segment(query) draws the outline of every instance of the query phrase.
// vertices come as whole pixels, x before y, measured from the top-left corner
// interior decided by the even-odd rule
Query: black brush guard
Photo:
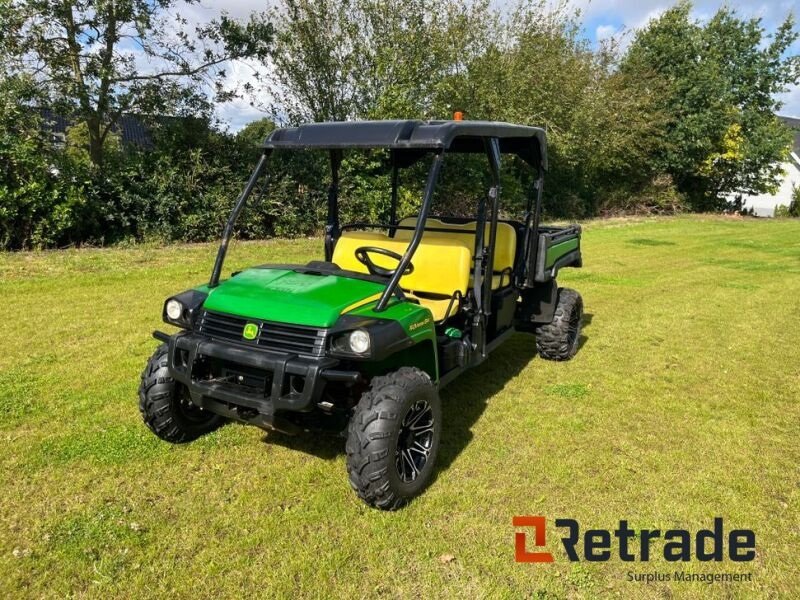
[[[228,418],[270,429],[286,429],[276,425],[276,413],[280,411],[304,412],[312,409],[321,399],[324,389],[328,382],[357,383],[361,376],[357,371],[340,370],[335,368],[341,361],[326,357],[301,357],[296,354],[277,352],[241,347],[189,332],[184,332],[168,337],[168,367],[172,377],[187,387],[195,404],[205,409]]]

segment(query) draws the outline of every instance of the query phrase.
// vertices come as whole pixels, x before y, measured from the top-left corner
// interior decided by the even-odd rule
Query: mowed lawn
[[[442,391],[445,421],[438,477],[425,494],[399,513],[384,513],[365,507],[348,487],[342,439],[317,435],[295,438],[232,424],[190,445],[175,447],[157,440],[140,421],[136,392],[141,368],[157,344],[149,332],[159,327],[164,297],[208,279],[215,245],[143,247],[0,255],[0,293],[3,317],[0,350],[0,597],[319,597],[342,596],[369,597],[790,597],[800,588],[800,222],[684,217],[588,223],[583,239],[585,269],[564,271],[560,283],[579,289],[586,303],[585,343],[573,362],[550,363],[535,356],[533,338],[519,333],[480,366]],[[614,529],[621,518],[637,529],[711,528],[715,515],[725,517],[726,528],[752,528],[757,534],[757,558],[751,563],[665,563],[657,540],[651,562],[570,563],[559,544],[554,518],[571,516],[585,528]],[[297,262],[321,257],[320,239],[236,244],[226,271],[267,262]],[[548,549],[556,555],[554,564],[515,564],[513,515],[544,515],[548,520]],[[750,583],[630,583],[626,573],[672,572],[677,568],[699,573],[752,572]]]

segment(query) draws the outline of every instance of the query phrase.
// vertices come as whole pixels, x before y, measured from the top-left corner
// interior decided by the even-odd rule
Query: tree
[[[273,91],[277,102],[270,107],[277,120],[291,122],[345,120],[359,115],[364,102],[361,70],[364,66],[363,46],[357,20],[357,10],[354,6],[354,0],[284,0],[271,14],[278,29],[274,48],[270,58],[279,86]]]
[[[622,65],[622,71],[661,81],[663,93],[659,95],[658,106],[668,119],[665,127],[666,143],[654,157],[659,168],[671,174],[681,191],[687,195],[697,210],[718,209],[725,196],[732,193],[762,193],[773,187],[790,139],[789,132],[776,120],[775,113],[782,106],[775,96],[800,79],[800,57],[788,55],[788,50],[798,37],[792,15],[788,16],[773,34],[767,35],[759,19],[742,19],[731,9],[723,7],[705,24],[690,18],[692,4],[683,2],[668,10],[636,34]]]
[[[580,16],[566,2],[555,5],[539,0],[523,0],[492,29],[496,34],[487,33],[488,45],[484,51],[469,61],[464,72],[453,76],[450,84],[441,87],[451,96],[441,102],[464,110],[468,118],[508,121],[547,128],[550,170],[544,190],[545,207],[551,215],[564,216],[593,215],[612,198],[635,195],[657,175],[649,157],[660,144],[663,119],[654,106],[659,89],[631,74],[622,73],[617,69],[618,53],[615,47],[603,47],[594,51],[583,37]]]
[[[292,122],[342,120],[358,118],[447,118],[449,108],[437,104],[439,86],[450,76],[463,70],[479,45],[478,41],[489,28],[487,0],[283,0],[272,15],[278,33],[270,61],[279,85],[273,92],[277,99],[272,110],[277,120]]]
[[[362,36],[366,39],[365,86],[368,103],[365,113],[368,118],[412,118],[435,119],[449,118],[458,107],[451,105],[453,82],[465,80],[471,62],[484,53],[498,21],[497,13],[489,8],[489,0],[360,0]]]
[[[237,140],[246,146],[255,148],[261,145],[270,133],[276,129],[275,122],[267,118],[263,118],[251,122],[241,129],[236,135]]]
[[[115,128],[122,114],[131,112],[143,115],[188,114],[208,108],[206,89],[212,89],[218,99],[227,99],[232,92],[224,90],[225,63],[234,59],[265,56],[274,31],[263,13],[253,14],[248,22],[240,23],[226,16],[198,25],[191,25],[180,10],[200,0],[5,0],[0,15],[0,59],[5,75],[30,74],[50,106],[85,124],[90,158],[95,167],[103,166],[105,140]]]
[[[54,196],[51,184],[55,172],[48,163],[47,157],[49,149],[48,140],[41,127],[38,114],[25,110],[24,103],[32,98],[33,88],[29,78],[13,77],[0,79],[0,248],[18,248],[31,243],[38,225],[49,217],[53,207]]]

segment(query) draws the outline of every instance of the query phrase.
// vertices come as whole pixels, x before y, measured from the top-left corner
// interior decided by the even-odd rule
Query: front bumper
[[[303,412],[312,409],[321,399],[326,385],[331,381],[355,383],[361,378],[359,372],[335,369],[341,361],[328,357],[306,357],[295,354],[248,348],[216,340],[206,336],[190,332],[182,332],[168,337],[168,367],[172,377],[187,387],[195,404],[223,416],[263,427],[274,428],[276,412],[283,411]],[[165,335],[160,333],[155,336],[160,339]]]

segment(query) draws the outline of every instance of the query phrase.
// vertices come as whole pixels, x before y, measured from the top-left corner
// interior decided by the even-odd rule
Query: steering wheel
[[[358,261],[365,265],[370,274],[385,277],[391,277],[396,273],[397,269],[387,269],[379,266],[374,263],[368,255],[372,253],[383,255],[401,262],[403,257],[399,254],[390,250],[380,247],[365,246],[355,249],[355,256]],[[413,263],[409,263],[402,275],[411,274],[414,270]]]

